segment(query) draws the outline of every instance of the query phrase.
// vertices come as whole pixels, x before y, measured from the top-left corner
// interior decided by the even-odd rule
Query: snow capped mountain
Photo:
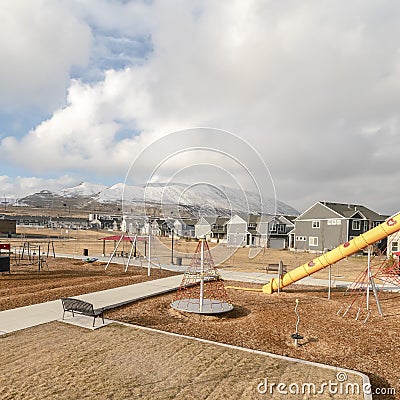
[[[164,184],[150,184],[144,187],[126,185],[119,183],[103,190],[93,198],[100,203],[108,203],[119,202],[123,199],[124,204],[142,203],[175,204],[196,207],[203,207],[238,211],[252,213],[275,213],[275,204],[273,199],[269,198],[261,197],[255,193],[247,192],[222,186],[218,187],[204,184],[196,185],[192,186],[178,183]],[[280,201],[276,201],[277,214],[297,215],[299,211]]]
[[[298,211],[277,199],[275,211],[275,201],[271,198],[261,197],[257,194],[223,186],[215,186],[203,183],[192,185],[177,183],[155,183],[144,186],[135,186],[118,183],[110,187],[82,181],[79,185],[56,192],[45,190],[19,199],[19,205],[38,207],[69,207],[82,209],[89,208],[96,204],[112,209],[118,204],[130,205],[134,207],[146,205],[168,207],[170,212],[177,207],[183,207],[192,215],[211,215],[210,212],[216,215],[229,214],[229,211],[258,214],[258,213],[271,214],[299,215]]]
[[[73,197],[82,196],[89,197],[99,193],[104,190],[107,189],[107,186],[85,182],[81,182],[80,184],[74,187],[70,188],[63,189],[59,192],[55,194],[65,197]]]

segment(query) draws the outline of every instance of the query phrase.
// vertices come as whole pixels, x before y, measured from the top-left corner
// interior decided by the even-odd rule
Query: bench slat
[[[71,312],[74,317],[74,312],[84,315],[94,317],[93,325],[94,327],[95,318],[101,316],[104,324],[103,309],[94,309],[93,304],[86,302],[82,300],[71,298],[61,298],[64,312],[63,315],[64,320],[64,315],[66,311]]]

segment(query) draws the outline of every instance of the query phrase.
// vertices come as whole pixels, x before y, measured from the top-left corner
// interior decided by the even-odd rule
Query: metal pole
[[[366,302],[366,306],[367,312],[369,309],[369,300],[370,294],[371,276],[371,270],[370,266],[371,258],[371,246],[368,246],[368,253],[367,272],[367,283]]]
[[[41,249],[39,244],[38,251],[38,269],[40,272],[41,268]]]
[[[383,312],[380,303],[376,287],[374,280],[371,275],[371,284],[373,291],[374,296],[376,301],[379,314],[383,317]]]
[[[171,231],[172,238],[171,251],[171,264],[174,265],[174,258],[173,260],[174,254],[174,229],[172,226]]]
[[[124,237],[124,235],[121,235],[120,240],[119,238],[118,244],[116,244],[112,254],[111,254],[110,258],[107,263],[105,269],[106,271],[108,267],[116,252],[119,245],[123,239]],[[114,242],[115,244],[115,241]]]
[[[280,260],[278,266],[278,288],[277,293],[279,294],[280,292],[281,280],[283,272],[283,262],[284,261]]]
[[[125,268],[125,272],[127,272],[129,264],[130,264],[130,262],[134,248],[136,244],[137,236],[138,235],[135,235],[134,240],[132,243],[130,252],[128,258],[127,263]]]
[[[151,234],[149,234],[148,243],[148,276],[150,276],[151,272]]]
[[[296,299],[295,311],[296,317],[297,315],[296,327],[295,336],[296,334],[295,342],[295,346],[298,346],[298,336],[299,336],[298,332],[298,328],[300,320],[300,316],[297,309],[298,309],[299,301],[300,300]]]
[[[202,312],[204,295],[204,241],[203,239],[199,239],[201,240],[201,265],[200,274],[201,272],[200,281],[200,310],[198,311]]]
[[[332,275],[332,271],[331,267],[333,266],[329,265],[329,273],[328,277],[329,281],[328,294],[328,300],[332,299],[331,298],[331,289]]]

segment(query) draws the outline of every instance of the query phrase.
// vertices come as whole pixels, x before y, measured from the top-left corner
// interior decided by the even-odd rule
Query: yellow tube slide
[[[400,213],[399,213],[383,223],[328,252],[307,263],[302,265],[287,273],[281,278],[280,282],[276,279],[272,279],[268,284],[264,285],[262,289],[264,293],[270,294],[278,290],[278,284],[280,288],[285,287],[324,268],[339,261],[344,258],[349,256],[382,239],[400,230]]]

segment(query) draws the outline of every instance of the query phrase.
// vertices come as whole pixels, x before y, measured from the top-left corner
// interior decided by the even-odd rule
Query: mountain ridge
[[[32,206],[48,206],[65,201],[69,207],[81,208],[85,205],[92,206],[96,203],[102,205],[136,205],[140,204],[147,205],[157,205],[171,207],[175,205],[195,210],[205,209],[214,210],[217,214],[222,210],[231,210],[237,212],[246,212],[250,214],[272,214],[299,215],[298,211],[284,202],[277,200],[275,209],[275,202],[273,198],[266,197],[262,198],[256,193],[226,187],[222,185],[218,187],[206,184],[191,185],[182,183],[153,183],[146,185],[127,185],[123,183],[119,183],[109,186],[87,182],[82,183],[56,191],[43,190],[17,200],[17,205]]]

